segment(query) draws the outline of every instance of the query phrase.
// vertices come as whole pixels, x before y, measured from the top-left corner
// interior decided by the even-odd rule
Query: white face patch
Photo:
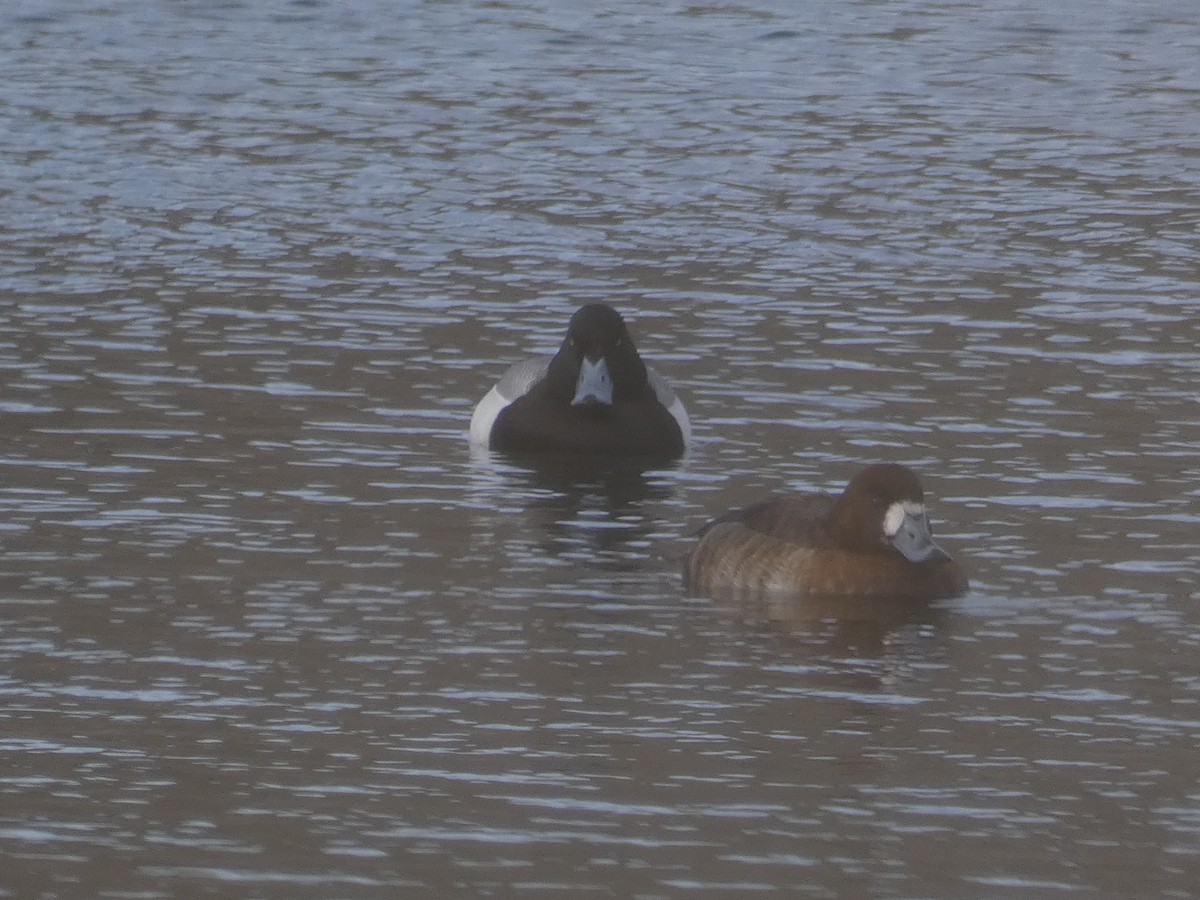
[[[895,538],[906,518],[919,519],[925,517],[926,509],[923,504],[913,501],[898,501],[890,505],[883,519],[884,534],[889,538]]]
[[[581,363],[580,373],[577,382],[575,395],[572,401],[572,405],[579,405],[590,401],[610,405],[613,401],[613,383],[604,357],[594,362],[584,358]]]

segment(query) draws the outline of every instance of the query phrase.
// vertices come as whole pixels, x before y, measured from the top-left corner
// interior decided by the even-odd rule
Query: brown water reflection
[[[749,623],[766,623],[791,643],[823,648],[827,652],[842,657],[876,659],[885,655],[890,642],[903,639],[903,633],[927,634],[937,627],[945,612],[944,606],[922,601],[907,601],[895,599],[764,595],[751,595],[735,598],[718,598],[718,602]]]
[[[11,896],[702,896],[1187,897],[1195,893],[1200,802],[1195,760],[1200,740],[1197,345],[1197,25],[1175,7],[874,4],[671,8],[349,2],[148,6],[48,3],[0,11],[4,237],[0,262],[0,893]],[[684,594],[677,561],[709,516],[777,489],[836,489],[862,463],[886,457],[920,471],[943,539],[971,566],[968,596],[903,615],[730,608]],[[627,314],[641,350],[685,395],[698,444],[676,467],[567,473],[469,453],[470,407],[512,360],[555,347],[571,309],[602,298]]]

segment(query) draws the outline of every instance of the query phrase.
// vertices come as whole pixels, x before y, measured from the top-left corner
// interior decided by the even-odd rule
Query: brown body
[[[894,597],[898,599],[929,600],[961,595],[968,588],[968,580],[961,568],[930,540],[922,561],[912,561],[893,545],[885,531],[885,516],[894,504],[909,504],[924,511],[920,483],[912,472],[898,465],[873,466],[858,474],[838,499],[825,494],[805,494],[774,498],[713,520],[701,533],[699,544],[686,563],[685,579],[693,591],[717,596],[816,595],[830,597]]]

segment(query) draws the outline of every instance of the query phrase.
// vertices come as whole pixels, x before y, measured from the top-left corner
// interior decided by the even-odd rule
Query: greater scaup
[[[897,464],[877,464],[858,472],[839,497],[817,493],[780,496],[723,515],[709,522],[700,533],[700,542],[686,562],[685,580],[696,592],[721,595],[784,594],[856,597],[892,597],[926,601],[964,594],[969,582],[961,568],[933,541],[919,478],[912,470]]]
[[[504,452],[521,453],[556,452],[673,458],[683,453],[690,438],[690,423],[682,403],[667,382],[641,360],[620,314],[604,303],[584,305],[571,318],[565,339],[555,356],[530,359],[513,365],[476,406],[470,424],[470,440],[474,445]]]

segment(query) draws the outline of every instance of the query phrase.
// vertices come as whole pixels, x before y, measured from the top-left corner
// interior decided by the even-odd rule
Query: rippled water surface
[[[390,896],[1193,897],[1200,882],[1200,403],[1200,65],[1200,21],[1179,3],[743,3],[738,5],[382,2],[9,3],[0,12],[0,424],[0,897]],[[922,472],[941,543],[968,563],[974,586],[962,599],[919,610],[725,606],[684,592],[678,561],[707,517],[775,489],[837,489],[861,463],[887,458]],[[643,354],[674,381],[691,412],[698,444],[678,466],[652,471],[539,468],[468,452],[470,408],[511,361],[554,347],[573,308],[602,298],[625,312]]]

